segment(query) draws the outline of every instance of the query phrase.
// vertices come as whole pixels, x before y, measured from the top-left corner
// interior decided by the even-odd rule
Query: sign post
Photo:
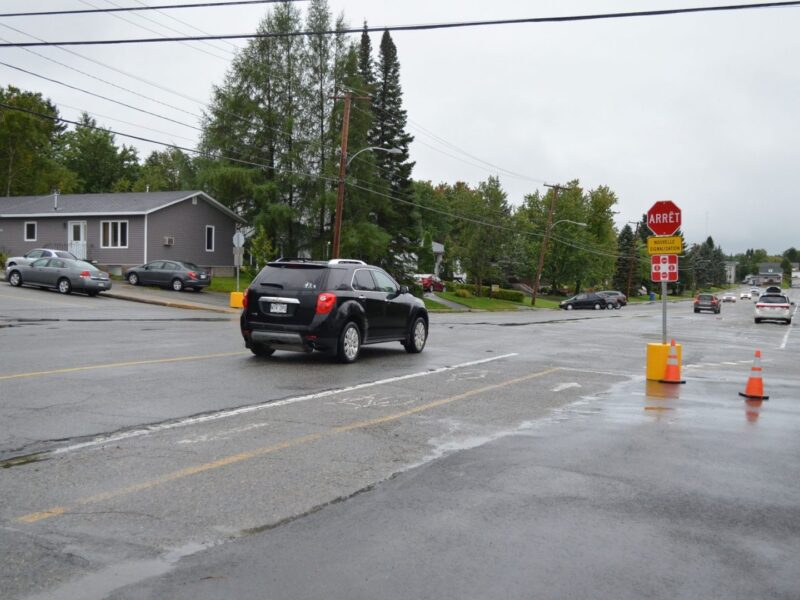
[[[236,270],[236,291],[240,292],[240,268],[242,264],[243,252],[243,246],[245,239],[244,235],[239,230],[234,235],[232,240],[234,248],[234,263]]]
[[[232,238],[233,246],[234,265],[236,270],[236,291],[230,293],[230,306],[233,308],[243,308],[243,297],[245,295],[240,292],[240,268],[242,265],[243,254],[244,252],[243,247],[245,240],[244,235],[239,231],[237,231]]]
[[[647,212],[647,221],[648,227],[657,237],[656,242],[652,244],[653,249],[660,247],[670,251],[674,246],[674,238],[669,242],[658,242],[658,238],[666,238],[673,235],[681,226],[682,217],[681,210],[670,200],[656,202]],[[675,254],[657,254],[651,258],[651,279],[655,282],[661,282],[662,307],[662,344],[666,345],[667,341],[667,281],[678,281],[678,260]],[[648,249],[652,248],[649,240],[648,240]]]

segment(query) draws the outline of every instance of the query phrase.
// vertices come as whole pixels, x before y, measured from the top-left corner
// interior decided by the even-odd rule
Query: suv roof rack
[[[339,264],[348,264],[365,265],[367,264],[363,261],[355,259],[332,259],[328,261],[328,264],[334,265]]]

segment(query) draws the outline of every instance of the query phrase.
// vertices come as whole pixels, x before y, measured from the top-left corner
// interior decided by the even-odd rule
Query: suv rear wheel
[[[424,319],[418,317],[414,322],[409,333],[408,340],[402,344],[408,353],[420,353],[425,347],[427,336],[427,328]]]
[[[276,351],[272,348],[261,344],[255,343],[251,343],[250,348],[251,352],[255,355],[261,357],[267,357],[272,355]]]
[[[337,346],[337,359],[343,363],[353,363],[358,357],[361,344],[361,336],[359,328],[353,321],[349,321],[345,326],[340,334]]]

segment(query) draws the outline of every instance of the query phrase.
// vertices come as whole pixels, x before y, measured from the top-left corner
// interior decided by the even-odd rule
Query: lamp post
[[[536,298],[537,298],[540,281],[548,239],[553,228],[560,223],[566,222],[583,227],[587,226],[588,224],[567,219],[562,219],[552,223],[548,224],[545,230],[542,242],[536,276],[533,290],[532,291],[532,306],[535,306]]]
[[[344,200],[345,186],[344,188],[346,171],[353,159],[361,153],[367,151],[379,151],[386,152],[390,154],[401,154],[402,150],[397,148],[367,147],[360,150],[355,153],[348,159],[346,153],[346,146],[343,146],[343,152],[341,153],[335,219],[334,226],[333,239],[332,258],[339,258],[342,216]],[[347,135],[346,130],[343,135]]]

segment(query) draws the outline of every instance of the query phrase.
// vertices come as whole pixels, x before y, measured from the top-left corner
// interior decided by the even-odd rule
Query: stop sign
[[[647,224],[650,230],[657,236],[669,236],[675,233],[681,227],[681,210],[670,200],[656,202],[647,212]]]

